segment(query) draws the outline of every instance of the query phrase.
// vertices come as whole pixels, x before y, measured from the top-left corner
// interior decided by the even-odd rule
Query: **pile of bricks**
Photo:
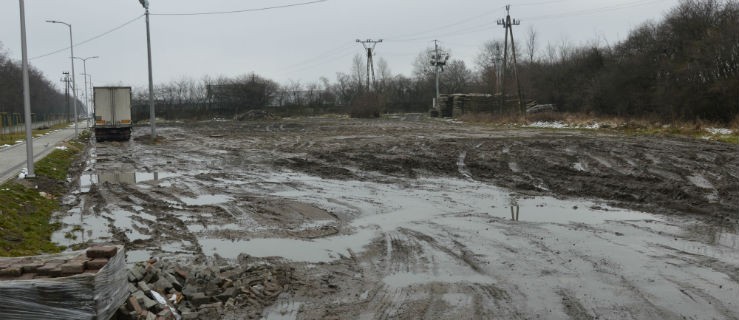
[[[67,258],[44,258],[44,256],[34,256],[19,258],[0,258],[0,280],[22,280],[41,279],[65,277],[86,273],[95,274],[107,264],[110,258],[114,257],[117,252],[117,247],[113,246],[98,246],[87,249],[84,254],[80,254],[76,256]]]
[[[263,308],[272,304],[280,293],[284,291],[289,277],[289,271],[267,264],[226,264],[218,266],[192,265],[183,266],[176,263],[154,259],[129,267],[128,274],[130,296],[124,305],[119,308],[116,319],[132,319],[162,320],[175,319],[179,315],[182,320],[203,319],[219,319],[230,313],[235,314],[240,319],[260,319]],[[167,303],[158,302],[158,297]]]

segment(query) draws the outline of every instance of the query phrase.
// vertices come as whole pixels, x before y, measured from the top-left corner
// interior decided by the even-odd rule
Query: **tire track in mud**
[[[458,253],[451,249],[440,244],[432,237],[417,231],[401,227],[398,231],[419,240],[423,241],[438,250],[452,257],[468,266],[471,269],[480,274],[485,274],[483,270],[474,259],[468,250],[465,250],[464,246],[461,243],[454,241],[454,243],[457,247]]]
[[[739,315],[725,305],[719,300],[704,290],[687,283],[666,276],[665,279],[675,285],[679,291],[688,297],[696,303],[702,303],[696,299],[702,299],[704,305],[706,303],[712,306],[721,315],[723,319],[728,319],[735,320],[739,319]]]
[[[598,317],[591,315],[585,308],[582,304],[579,299],[576,298],[574,294],[567,290],[561,289],[558,292],[562,300],[562,304],[564,308],[565,312],[571,319],[576,320],[586,320],[597,319]]]
[[[510,319],[522,319],[512,307],[507,292],[492,284],[463,282],[451,283],[432,281],[400,286],[380,281],[371,291],[364,308],[364,318],[381,319],[441,319],[455,317],[466,319],[487,319],[497,315],[508,314]],[[358,259],[370,262],[367,271],[381,277],[398,273],[426,273],[439,274],[434,256],[438,254],[447,255],[471,269],[482,270],[471,260],[472,255],[460,242],[454,242],[455,249],[449,248],[440,244],[432,237],[423,233],[405,228],[400,228],[383,234],[382,241],[382,251]],[[435,251],[425,252],[423,243]],[[385,258],[378,261],[371,255],[379,255]],[[366,251],[373,252],[373,248]]]

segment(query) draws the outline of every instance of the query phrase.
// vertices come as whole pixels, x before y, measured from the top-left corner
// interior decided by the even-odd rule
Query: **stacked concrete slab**
[[[466,113],[500,113],[499,106],[498,97],[488,94],[468,93],[470,94],[441,94],[438,103],[439,110],[439,115],[443,117],[458,117]]]
[[[58,254],[11,258],[0,258],[0,319],[109,319],[124,301],[128,293],[127,288],[125,253],[122,246],[99,246],[84,250]]]

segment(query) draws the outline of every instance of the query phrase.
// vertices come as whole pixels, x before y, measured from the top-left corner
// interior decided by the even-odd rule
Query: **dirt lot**
[[[734,145],[679,138],[633,136],[602,130],[498,129],[408,114],[377,120],[360,120],[330,117],[251,121],[216,121],[159,125],[160,144],[147,143],[148,128],[137,128],[130,143],[99,143],[90,151],[78,186],[64,199],[65,209],[56,216],[64,226],[54,240],[67,246],[92,240],[125,244],[129,263],[154,256],[207,264],[215,260],[262,261],[291,269],[288,283],[272,305],[256,312],[268,319],[568,319],[739,319],[739,239],[736,226],[739,218],[739,149]],[[237,318],[246,311],[237,309],[225,312],[222,318]]]

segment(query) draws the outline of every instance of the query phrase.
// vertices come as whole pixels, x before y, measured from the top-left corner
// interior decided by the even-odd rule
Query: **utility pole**
[[[435,78],[436,98],[435,103],[439,103],[438,102],[440,95],[439,89],[439,85],[440,71],[441,73],[449,58],[449,53],[440,52],[438,44],[439,40],[433,40],[435,46],[434,53],[431,60],[431,65],[435,67],[436,80]]]
[[[498,20],[496,24],[504,26],[505,32],[504,54],[503,63],[503,75],[501,78],[501,112],[505,102],[505,72],[507,68],[508,52],[508,37],[510,33],[514,75],[516,79],[518,94],[519,110],[525,117],[525,112],[523,109],[523,100],[519,77],[518,78],[516,55],[514,39],[512,30],[512,26],[516,25],[520,25],[520,20],[515,19],[511,19],[509,12],[510,10],[510,5],[506,5],[506,11],[507,13],[506,18]]]
[[[149,15],[149,4],[148,0],[138,0],[145,9],[146,25],[147,48],[148,64],[148,71],[149,93],[150,124],[151,126],[151,140],[152,142],[156,141],[156,124],[155,109],[153,87],[152,65],[151,44],[150,30]]]
[[[63,72],[63,78],[60,80],[65,83],[65,93],[66,109],[66,113],[67,121],[69,122],[71,121],[70,116],[70,109],[69,92],[70,80],[69,76],[69,72]]]
[[[374,49],[377,43],[381,43],[383,39],[375,40],[370,39],[362,40],[357,39],[356,42],[361,43],[367,52],[367,91],[369,92],[373,89],[370,85],[370,74],[372,79],[372,84],[375,84],[375,79],[373,61]]]

